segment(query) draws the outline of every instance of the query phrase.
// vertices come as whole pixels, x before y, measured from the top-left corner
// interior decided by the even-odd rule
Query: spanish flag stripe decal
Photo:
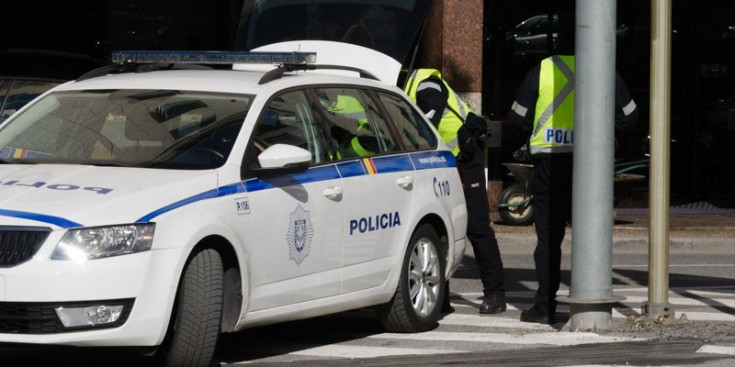
[[[15,148],[13,154],[13,158],[25,158],[27,154],[27,150],[22,148]]]
[[[368,174],[368,175],[372,175],[377,173],[377,170],[374,165],[371,158],[364,158],[363,161]]]

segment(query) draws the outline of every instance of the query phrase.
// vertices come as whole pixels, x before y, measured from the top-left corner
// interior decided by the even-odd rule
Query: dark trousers
[[[468,215],[467,236],[471,243],[480,273],[484,295],[488,296],[494,293],[504,294],[506,290],[505,286],[503,265],[497,241],[493,230],[490,226],[490,220],[489,207],[486,188],[486,180],[484,170],[484,158],[482,149],[478,149],[472,160],[465,163],[458,163],[459,172],[462,179]]]
[[[533,199],[533,216],[535,228],[537,235],[537,244],[534,254],[538,287],[535,297],[535,307],[542,311],[551,313],[555,312],[556,306],[555,298],[560,285],[561,245],[565,235],[566,223],[571,220],[572,204],[572,153],[556,153],[534,155],[534,167],[532,187]]]

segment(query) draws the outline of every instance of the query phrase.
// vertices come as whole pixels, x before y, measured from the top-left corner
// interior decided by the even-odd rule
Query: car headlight
[[[70,229],[60,241],[52,255],[52,259],[63,260],[77,260],[82,261],[146,251],[151,248],[155,229],[155,223],[142,223],[136,224]]]

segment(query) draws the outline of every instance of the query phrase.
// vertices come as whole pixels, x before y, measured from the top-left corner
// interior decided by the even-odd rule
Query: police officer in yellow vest
[[[535,295],[534,306],[522,312],[520,321],[554,324],[556,307],[555,297],[560,285],[561,244],[565,234],[566,223],[571,221],[572,195],[572,152],[574,137],[574,81],[575,59],[573,55],[557,55],[546,58],[528,72],[517,92],[517,97],[511,107],[510,120],[522,130],[530,133],[529,143],[534,165],[532,184],[534,225],[537,235],[537,244],[534,254],[538,289]],[[621,77],[617,74],[616,85],[616,128],[623,131],[632,128],[637,119],[637,108]]]
[[[487,199],[486,182],[484,166],[484,142],[487,126],[484,120],[470,111],[467,105],[451,88],[446,81],[442,79],[439,71],[432,69],[417,69],[409,76],[405,91],[416,103],[435,126],[443,140],[448,144],[458,161],[458,167],[462,181],[468,213],[468,222],[467,235],[471,243],[480,272],[484,296],[479,312],[483,314],[494,314],[506,311],[504,273],[502,261],[494,230],[490,227],[489,208]]]
[[[340,142],[338,149],[338,158],[360,157],[372,155],[379,151],[377,140],[372,132],[368,123],[365,109],[362,104],[358,100],[351,96],[343,95],[338,95],[337,100],[333,106],[329,106],[327,110],[330,114],[337,115],[356,122],[355,130],[354,134],[344,127],[334,125],[331,130],[331,134]]]

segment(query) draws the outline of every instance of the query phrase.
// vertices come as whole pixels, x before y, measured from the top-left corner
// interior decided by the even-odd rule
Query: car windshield
[[[13,163],[54,163],[189,169],[209,169],[219,167],[226,161],[254,96],[171,90],[86,90],[50,93],[11,120],[0,129],[0,160]]]

